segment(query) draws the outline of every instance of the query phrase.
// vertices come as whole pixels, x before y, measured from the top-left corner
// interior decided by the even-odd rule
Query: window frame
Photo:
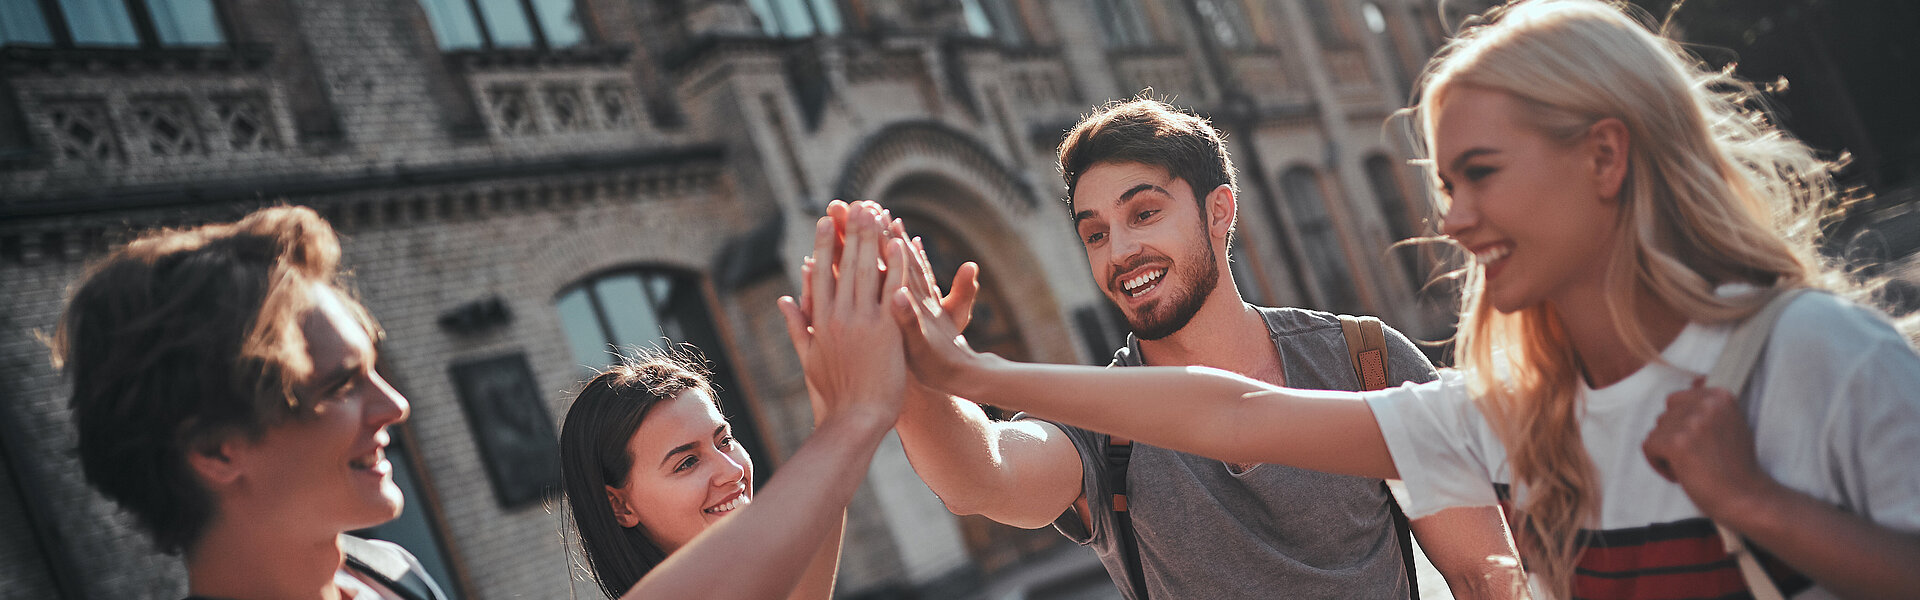
[[[49,33],[50,43],[46,46],[13,42],[0,43],[0,47],[9,46],[45,47],[57,49],[148,50],[186,48],[232,48],[235,44],[231,17],[223,0],[206,0],[212,10],[221,41],[213,44],[169,44],[162,42],[147,0],[118,0],[125,11],[133,27],[137,43],[131,46],[80,44],[75,43],[71,25],[59,0],[35,0],[33,5],[38,7],[41,18]]]
[[[532,44],[528,46],[500,46],[494,40],[494,34],[479,0],[416,0],[416,2],[453,2],[466,5],[479,41],[479,46],[471,48],[449,48],[444,45],[440,31],[434,29],[435,44],[440,51],[448,53],[461,52],[486,52],[528,50],[547,52],[576,48],[591,47],[597,44],[599,40],[592,17],[585,0],[565,0],[572,3],[579,22],[581,40],[578,44],[556,47],[549,41],[545,25],[535,4],[538,0],[511,0],[520,7],[518,13],[525,21],[532,38]]]

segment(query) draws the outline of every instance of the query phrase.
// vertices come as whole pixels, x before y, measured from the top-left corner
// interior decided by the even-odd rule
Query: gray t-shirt
[[[1336,475],[1267,463],[1240,474],[1232,473],[1223,462],[1134,442],[1127,475],[1130,511],[1149,594],[1156,599],[1346,598],[1407,598],[1408,592],[1400,545],[1390,517],[1391,498],[1378,479]],[[1359,390],[1338,318],[1328,313],[1290,308],[1260,308],[1278,352],[1288,385],[1295,388]],[[1122,593],[1132,596],[1114,529],[1106,452],[1107,436],[1056,422],[1078,449],[1092,528],[1089,532],[1071,508],[1053,523],[1057,530],[1079,544],[1092,546]],[[1389,385],[1433,380],[1437,375],[1425,356],[1399,332],[1387,327]],[[1130,335],[1126,347],[1116,352],[1113,366],[1140,366],[1138,342]]]

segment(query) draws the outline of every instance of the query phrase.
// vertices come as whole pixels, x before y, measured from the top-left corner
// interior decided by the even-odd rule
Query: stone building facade
[[[314,206],[340,229],[357,290],[388,332],[380,368],[413,403],[413,418],[396,433],[408,514],[379,532],[422,555],[461,598],[598,597],[573,564],[546,454],[573,387],[611,345],[693,342],[716,364],[726,407],[765,473],[775,472],[809,429],[803,382],[773,300],[795,292],[813,221],[830,198],[878,198],[906,217],[948,272],[963,259],[982,263],[987,293],[970,335],[978,346],[1028,361],[1100,362],[1119,341],[1118,322],[1092,283],[1062,206],[1052,153],[1061,133],[1092,106],[1144,90],[1210,116],[1228,135],[1243,187],[1235,270],[1250,301],[1376,314],[1412,334],[1440,338],[1447,320],[1416,292],[1428,273],[1419,249],[1384,249],[1425,229],[1423,191],[1400,138],[1383,126],[1443,33],[1433,1],[1406,0],[21,0],[0,6],[0,471],[0,583],[8,597],[171,598],[182,596],[184,574],[80,479],[63,382],[41,341],[86,263],[141,229],[224,220],[276,201]],[[963,597],[989,576],[1063,541],[1049,531],[1020,531],[945,512],[889,440],[851,509],[840,589],[844,597]]]

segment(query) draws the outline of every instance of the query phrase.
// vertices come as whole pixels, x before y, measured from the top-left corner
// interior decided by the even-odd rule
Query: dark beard
[[[1163,318],[1150,321],[1152,310],[1144,310],[1128,317],[1129,325],[1138,339],[1151,341],[1162,339],[1182,329],[1197,313],[1218,283],[1217,258],[1203,242],[1200,253],[1206,257],[1205,266],[1199,269],[1192,269],[1191,264],[1198,261],[1187,261],[1189,266],[1181,269],[1186,277],[1174,277],[1175,273],[1171,272],[1163,279],[1170,280],[1186,279],[1194,282],[1190,286],[1171,295],[1163,301],[1171,305],[1171,312]]]

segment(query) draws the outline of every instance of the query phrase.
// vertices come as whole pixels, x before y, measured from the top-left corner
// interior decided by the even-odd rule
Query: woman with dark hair
[[[831,598],[845,509],[878,444],[900,412],[905,376],[899,332],[885,316],[882,291],[899,288],[904,241],[887,235],[890,215],[866,208],[847,221],[843,251],[838,253],[839,270],[852,275],[832,279],[833,268],[804,267],[807,288],[799,301],[782,297],[780,305],[805,370],[816,430],[758,494],[753,488],[752,459],[733,439],[702,370],[681,359],[664,355],[622,362],[589,381],[567,413],[560,437],[566,495],[590,573],[609,598]],[[815,255],[831,262],[842,240],[831,218],[818,223]],[[876,270],[884,249],[886,270]]]

